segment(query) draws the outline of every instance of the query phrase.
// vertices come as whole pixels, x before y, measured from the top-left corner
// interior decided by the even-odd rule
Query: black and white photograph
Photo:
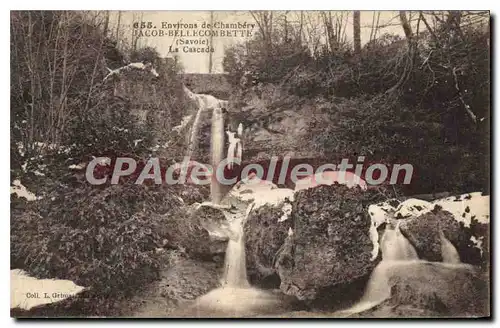
[[[17,318],[165,318],[393,319],[492,318],[490,214],[492,132],[491,109],[491,18],[489,10],[400,10],[390,11],[262,10],[244,11],[10,10],[10,317]]]

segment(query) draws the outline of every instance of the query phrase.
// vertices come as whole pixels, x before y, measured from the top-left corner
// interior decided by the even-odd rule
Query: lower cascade
[[[229,239],[226,251],[224,268],[223,283],[224,286],[241,287],[249,287],[246,272],[246,265],[243,232],[243,223],[239,220],[235,220],[230,223],[230,229],[233,233],[234,237]]]
[[[387,229],[384,234],[381,241],[382,255],[382,262],[397,261],[405,261],[418,260],[419,258],[415,249],[408,240],[404,237],[399,228],[399,221],[394,229]]]
[[[367,284],[364,296],[355,306],[341,312],[348,314],[352,314],[362,312],[374,307],[389,298],[390,298],[391,288],[389,280],[391,268],[405,263],[417,261],[419,259],[415,249],[408,240],[404,237],[399,228],[399,221],[394,229],[387,228],[381,240],[382,260],[375,268]]]
[[[461,263],[460,258],[460,257],[457,250],[449,240],[445,237],[443,232],[441,230],[440,234],[441,246],[441,251],[444,264],[445,263]]]
[[[474,291],[474,285],[467,282],[473,277],[470,265],[461,263],[458,251],[442,231],[439,231],[442,262],[432,262],[421,260],[413,244],[408,240],[400,229],[400,225],[404,220],[387,221],[387,226],[379,242],[382,259],[373,270],[360,300],[351,307],[341,311],[311,313],[336,317],[343,317],[358,314],[369,316],[378,311],[389,311],[402,305],[402,309],[414,306],[419,311],[434,311],[434,300],[438,299],[435,290],[436,286],[444,286],[438,300],[444,300],[445,311],[456,311],[456,313],[465,313],[460,301],[456,302],[446,294],[448,290],[451,295],[463,287],[470,291]],[[259,289],[251,286],[247,276],[245,246],[244,224],[253,208],[260,204],[255,194],[241,191],[241,195],[250,197],[247,201],[253,202],[245,209],[239,208],[237,212],[226,210],[221,207],[227,220],[226,233],[229,237],[226,249],[224,265],[220,281],[220,286],[199,297],[187,308],[189,316],[208,317],[231,317],[274,316],[286,313],[293,313],[284,294]],[[308,308],[308,312],[315,309]]]
[[[192,308],[197,316],[209,317],[246,316],[267,313],[271,313],[279,307],[280,301],[276,294],[251,287],[248,281],[246,271],[245,250],[243,229],[243,225],[250,212],[250,207],[244,215],[240,215],[232,220],[229,224],[231,232],[231,237],[228,242],[226,252],[223,278],[221,282],[222,286],[213,290],[198,298]]]
[[[391,278],[407,276],[412,280],[417,281],[422,279],[421,275],[429,270],[419,270],[425,266],[434,266],[437,272],[451,272],[448,270],[461,270],[468,269],[467,265],[461,263],[458,252],[449,240],[440,231],[441,239],[441,246],[443,262],[431,262],[420,260],[415,249],[400,231],[399,226],[399,222],[397,222],[395,228],[387,227],[381,239],[382,260],[374,269],[367,284],[364,295],[358,303],[347,309],[339,312],[339,314],[348,316],[354,314],[366,311],[375,307],[391,297]]]

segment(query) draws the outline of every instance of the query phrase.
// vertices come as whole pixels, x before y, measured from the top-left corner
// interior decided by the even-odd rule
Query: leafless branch
[[[474,123],[477,123],[477,118],[470,108],[470,106],[464,101],[462,93],[459,86],[458,80],[457,73],[460,69],[454,67],[452,71],[452,73],[454,77],[455,85],[455,89],[457,90],[459,98],[467,113],[471,119]]]

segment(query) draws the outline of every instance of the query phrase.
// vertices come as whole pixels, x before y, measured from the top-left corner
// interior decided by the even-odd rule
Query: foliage
[[[162,60],[156,50],[150,48],[138,49],[130,54],[117,46],[117,41],[105,36],[102,22],[91,13],[58,11],[11,12],[11,181],[20,178],[25,187],[44,199],[32,203],[12,196],[11,247],[11,263],[13,268],[22,268],[35,277],[69,279],[82,286],[90,288],[85,297],[72,301],[85,303],[90,315],[103,313],[122,296],[136,292],[157,278],[169,252],[157,252],[157,248],[162,248],[169,232],[163,226],[179,229],[185,218],[184,208],[177,195],[181,190],[159,186],[135,185],[129,181],[118,185],[91,186],[84,178],[84,169],[70,169],[71,164],[87,163],[94,156],[127,156],[143,162],[151,156],[164,156],[168,146],[168,161],[181,156],[183,144],[180,136],[171,134],[172,127],[178,124],[187,104],[178,74],[183,69],[175,62]],[[130,70],[104,80],[109,71],[127,65],[131,60],[153,63],[159,77],[140,70]],[[179,237],[177,248],[196,244]],[[191,192],[192,199],[202,197],[200,192]]]
[[[249,41],[246,47],[239,45],[229,48],[226,52],[223,63],[224,70],[229,73],[228,78],[231,84],[243,87],[248,87],[260,83],[269,83],[284,84],[290,77],[292,72],[297,66],[306,65],[311,60],[308,49],[294,43],[283,43],[275,45],[269,50],[259,39]]]
[[[123,287],[135,280],[138,284],[144,279],[149,280],[158,268],[154,253],[155,247],[161,247],[162,238],[157,231],[163,222],[150,220],[152,213],[167,213],[172,207],[179,206],[178,200],[165,190],[154,190],[144,186],[118,185],[104,190],[94,187],[86,187],[41,201],[33,208],[13,216],[12,225],[12,253],[13,263],[23,262],[29,272],[39,277],[57,277],[72,280],[81,285],[99,289],[106,293],[110,292],[118,286]]]
[[[104,189],[83,185],[83,187],[67,193],[57,193],[52,197],[36,202],[25,209],[14,209],[11,225],[11,266],[25,269],[34,277],[68,279],[82,286],[89,288],[96,302],[100,299],[108,302],[119,296],[134,293],[148,283],[158,278],[159,271],[163,266],[163,254],[156,249],[164,247],[168,233],[163,226],[175,227],[183,222],[185,216],[179,215],[182,211],[180,202],[172,191],[163,187],[138,185],[118,185]]]
[[[72,158],[74,162],[85,161],[94,156],[111,151],[117,154],[133,154],[138,157],[144,157],[160,150],[157,145],[171,145],[182,146],[176,135],[171,135],[170,130],[180,121],[188,101],[182,96],[181,80],[177,77],[182,68],[175,62],[161,60],[156,50],[151,48],[137,49],[130,55],[117,48],[116,41],[104,35],[101,21],[91,15],[78,12],[11,12],[11,46],[12,50],[11,67],[11,143],[13,176],[23,176],[28,170],[20,170],[23,164],[30,168],[37,167],[42,159],[49,169],[52,165],[60,165],[61,159]],[[128,64],[124,58],[152,63],[159,74],[157,78],[143,71],[129,71],[103,81],[110,69],[115,69]],[[54,163],[47,163],[47,157],[54,157]],[[180,152],[173,150],[169,155],[173,157]]]
[[[479,14],[463,14],[462,23],[454,24],[457,12],[448,12],[448,18],[406,38],[388,34],[372,39],[356,54],[346,42],[337,44],[334,51],[326,45],[307,49],[301,46],[290,49],[287,43],[274,42],[270,47],[259,35],[245,45],[239,45],[227,50],[224,63],[230,79],[250,82],[240,84],[241,91],[234,102],[239,109],[241,100],[248,99],[247,94],[262,95],[262,90],[268,90],[267,83],[282,90],[274,93],[311,98],[319,104],[328,103],[326,111],[329,118],[311,127],[309,134],[318,153],[328,154],[332,157],[359,154],[384,163],[409,163],[415,166],[415,180],[408,193],[420,193],[446,191],[465,192],[476,190],[489,191],[489,117],[490,81],[489,32],[484,24],[469,24],[470,19],[479,19]],[[265,109],[268,120],[278,119],[284,110],[303,112],[303,102],[295,101],[295,105],[278,102],[270,104]],[[246,116],[261,115],[262,109],[257,109]],[[279,26],[272,30],[279,35],[283,33]],[[283,64],[276,63],[283,58]]]

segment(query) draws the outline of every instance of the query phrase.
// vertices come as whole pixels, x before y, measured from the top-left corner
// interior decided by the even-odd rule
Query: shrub
[[[159,270],[162,266],[157,248],[163,247],[165,236],[162,229],[166,224],[175,225],[176,220],[186,219],[176,216],[181,210],[181,203],[172,192],[164,188],[133,185],[118,185],[104,189],[87,186],[30,204],[27,209],[14,209],[11,227],[11,262],[13,267],[24,269],[35,277],[69,279],[82,286],[89,287],[94,295],[108,300],[114,296],[130,294],[158,277]]]
[[[431,109],[417,109],[403,106],[396,100],[389,97],[369,97],[350,100],[337,99],[336,103],[331,105],[330,119],[311,131],[311,137],[318,150],[328,150],[331,157],[335,154],[364,155],[368,160],[385,163],[410,163],[415,167],[411,185],[405,187],[406,194],[415,194],[448,191],[460,193],[487,189],[489,173],[483,169],[486,160],[484,153],[473,156],[474,151],[468,140],[461,145],[454,145],[447,141],[445,125]]]
[[[12,48],[11,69],[11,131],[11,162],[13,177],[23,177],[27,172],[35,170],[41,163],[47,167],[47,171],[59,171],[55,166],[75,164],[97,155],[109,152],[145,157],[155,152],[164,152],[159,145],[170,145],[170,158],[180,154],[179,147],[183,146],[177,135],[169,132],[180,120],[188,103],[183,94],[178,73],[182,70],[176,61],[163,61],[156,50],[148,47],[135,50],[129,56],[123,48],[118,49],[116,41],[104,35],[102,20],[90,13],[54,11],[30,12],[13,12],[11,16],[11,44]],[[110,69],[115,69],[126,64],[125,57],[137,61],[152,62],[159,75],[158,79],[142,71],[124,72],[117,77],[104,80]],[[73,163],[61,163],[71,158]]]
[[[242,86],[243,90],[233,102],[241,108],[247,94],[256,94],[260,99],[265,100],[264,90],[273,88],[285,91],[276,93],[295,95],[315,101],[318,109],[325,108],[324,113],[330,117],[312,127],[309,132],[317,153],[326,154],[330,157],[364,155],[375,161],[389,163],[411,163],[415,166],[414,183],[406,192],[412,193],[489,191],[489,145],[490,141],[489,118],[489,85],[490,81],[489,32],[482,24],[468,24],[464,23],[458,28],[442,22],[431,32],[417,33],[410,41],[398,36],[385,34],[363,46],[360,53],[353,53],[348,44],[340,44],[336,52],[318,46],[312,55],[306,56],[301,47],[295,47],[296,60],[288,60],[282,65],[276,62],[285,57],[289,50],[286,43],[273,44],[271,50],[257,37],[246,45],[235,46],[227,51],[224,64],[229,78],[245,77],[252,83]],[[290,106],[276,102],[278,106],[269,105],[261,110],[247,114],[247,126],[258,120],[261,111],[266,112],[266,122],[259,122],[266,128],[279,119],[283,109],[300,112],[304,105],[298,100]],[[269,53],[276,55],[276,59],[267,57]],[[475,121],[468,110],[473,111]]]

